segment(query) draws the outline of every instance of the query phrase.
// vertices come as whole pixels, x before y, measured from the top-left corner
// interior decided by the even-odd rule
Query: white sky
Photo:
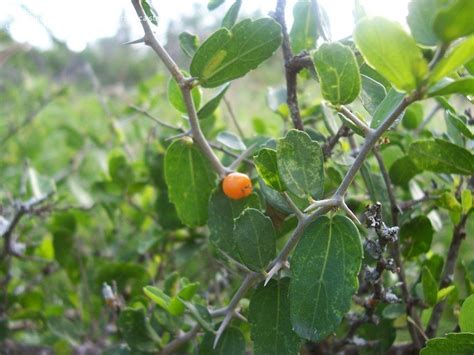
[[[126,17],[127,22],[131,25],[133,32],[138,38],[142,32],[130,1],[126,0],[0,0],[0,25],[7,25],[16,40],[44,48],[50,44],[48,35],[38,21],[26,13],[21,5],[25,5],[45,23],[59,39],[65,40],[70,48],[77,51],[84,49],[87,43],[101,37],[107,37],[115,34],[122,14]],[[352,11],[354,0],[319,0],[329,15],[333,39],[343,38],[351,34],[353,23]],[[153,0],[152,3],[159,13],[160,25],[157,31],[159,36],[165,34],[169,19],[177,19],[183,14],[189,13],[193,2],[207,4],[207,0]],[[404,24],[407,11],[407,4],[409,0],[360,0],[369,15],[373,16],[378,15],[392,19]],[[242,8],[247,12],[251,12],[259,8],[265,14],[274,9],[276,0],[244,0]],[[288,24],[291,25],[292,17],[292,8],[296,0],[288,0],[287,9]],[[227,8],[234,0],[227,0],[222,6]]]

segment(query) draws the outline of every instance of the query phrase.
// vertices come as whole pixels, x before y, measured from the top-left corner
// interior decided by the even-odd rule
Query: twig
[[[224,177],[228,173],[228,169],[225,168],[215,154],[204,136],[200,126],[196,110],[191,93],[194,80],[185,78],[183,74],[177,65],[158,41],[155,36],[151,28],[146,15],[142,7],[140,0],[131,0],[144,31],[144,43],[152,48],[167,68],[179,86],[181,90],[187,111],[194,140],[220,177]]]
[[[342,125],[336,133],[336,134],[332,135],[328,140],[322,147],[324,158],[327,159],[331,156],[332,152],[336,145],[342,137],[346,137],[350,134],[350,130],[348,126]]]
[[[365,136],[373,130],[370,128],[354,114],[346,107],[344,105],[340,105],[342,106],[338,107],[338,111],[345,117],[351,121],[365,133]]]
[[[242,162],[250,155],[255,147],[256,147],[257,143],[255,143],[251,145],[236,158],[228,167],[229,170],[233,170],[237,169]]]
[[[296,216],[298,220],[300,220],[304,219],[305,215],[299,208],[292,199],[287,192],[283,192],[283,196],[284,196],[288,204],[293,211]]]
[[[290,112],[292,121],[295,128],[299,130],[304,130],[304,126],[301,117],[298,105],[297,90],[297,77],[298,71],[293,69],[291,64],[293,56],[285,19],[285,14],[286,0],[278,0],[275,11],[275,19],[281,26],[283,40],[282,43],[282,49],[285,66],[285,72],[287,88],[287,102]]]
[[[223,100],[229,113],[229,117],[230,116],[233,123],[238,132],[240,137],[243,138],[245,136],[242,129],[239,124],[237,118],[229,101],[224,94]]]
[[[443,289],[451,284],[454,278],[454,273],[460,248],[461,245],[466,236],[466,224],[469,213],[467,213],[462,216],[460,221],[454,228],[452,238],[448,252],[445,265],[440,282],[439,289]],[[430,338],[435,337],[438,327],[446,302],[445,300],[435,305],[433,310],[425,332],[427,337]]]
[[[196,336],[200,328],[200,327],[199,323],[193,326],[193,328],[189,331],[179,336],[169,343],[158,352],[159,355],[165,355],[172,354],[176,353],[176,350]]]
[[[429,114],[425,117],[421,123],[416,129],[414,133],[417,135],[419,135],[427,125],[433,118],[440,109],[442,108],[440,104],[436,104],[436,105]]]

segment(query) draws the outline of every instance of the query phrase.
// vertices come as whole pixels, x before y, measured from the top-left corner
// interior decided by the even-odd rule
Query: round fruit
[[[226,196],[232,199],[237,200],[241,199],[246,197],[252,193],[252,184],[250,178],[245,174],[234,172],[226,176],[223,180],[223,185],[222,183],[223,190]]]

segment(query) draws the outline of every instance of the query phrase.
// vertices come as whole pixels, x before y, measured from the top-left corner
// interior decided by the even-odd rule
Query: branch
[[[240,137],[243,138],[244,136],[244,135],[243,131],[238,122],[237,118],[229,101],[224,94],[223,100],[229,113],[229,117],[230,116],[233,123],[238,132]]]
[[[282,49],[285,66],[285,72],[287,87],[287,102],[294,127],[299,130],[304,130],[304,126],[301,117],[298,105],[297,90],[297,75],[299,70],[295,70],[292,62],[293,54],[291,48],[290,42],[285,19],[285,14],[286,0],[278,0],[275,11],[275,19],[281,26],[283,40],[282,43]]]
[[[328,139],[328,140],[322,147],[324,158],[327,159],[331,156],[332,152],[336,145],[342,137],[347,137],[351,133],[349,127],[342,125],[336,133]]]
[[[466,235],[466,224],[468,215],[468,212],[462,216],[460,221],[454,228],[451,243],[449,248],[445,266],[442,275],[439,287],[439,289],[445,288],[451,284],[454,278],[454,273],[461,244]],[[442,301],[434,307],[425,332],[427,337],[430,338],[435,337],[438,327],[446,302],[447,301]]]
[[[142,7],[140,0],[132,0],[133,5],[142,25],[144,32],[144,43],[152,48],[164,64],[180,87],[188,114],[190,124],[194,140],[220,177],[227,175],[228,171],[222,164],[212,150],[203,133],[200,126],[196,110],[191,93],[194,80],[185,78],[183,74],[177,65],[158,41],[155,36],[151,28],[146,15]]]
[[[400,245],[399,238],[396,238],[391,249],[393,257],[397,266],[397,272],[399,280],[401,284],[402,297],[404,302],[406,305],[406,310],[407,316],[412,318],[415,324],[408,322],[408,328],[412,339],[416,348],[421,348],[422,344],[419,335],[425,336],[421,330],[421,322],[415,308],[409,291],[404,268],[401,258]],[[379,147],[374,147],[373,151],[379,166],[388,194],[391,207],[391,213],[392,223],[397,226],[399,225],[398,216],[400,210],[397,203],[390,177],[379,151]]]
[[[169,343],[158,352],[158,355],[162,355],[175,354],[178,349],[183,345],[192,339],[196,336],[200,328],[200,324],[196,324],[190,331],[179,336]]]

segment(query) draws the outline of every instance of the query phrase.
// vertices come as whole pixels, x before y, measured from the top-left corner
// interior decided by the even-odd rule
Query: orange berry
[[[223,185],[222,183],[223,190],[226,196],[232,199],[237,200],[244,198],[248,196],[252,193],[252,184],[250,178],[245,174],[234,172],[226,176],[223,180]]]

